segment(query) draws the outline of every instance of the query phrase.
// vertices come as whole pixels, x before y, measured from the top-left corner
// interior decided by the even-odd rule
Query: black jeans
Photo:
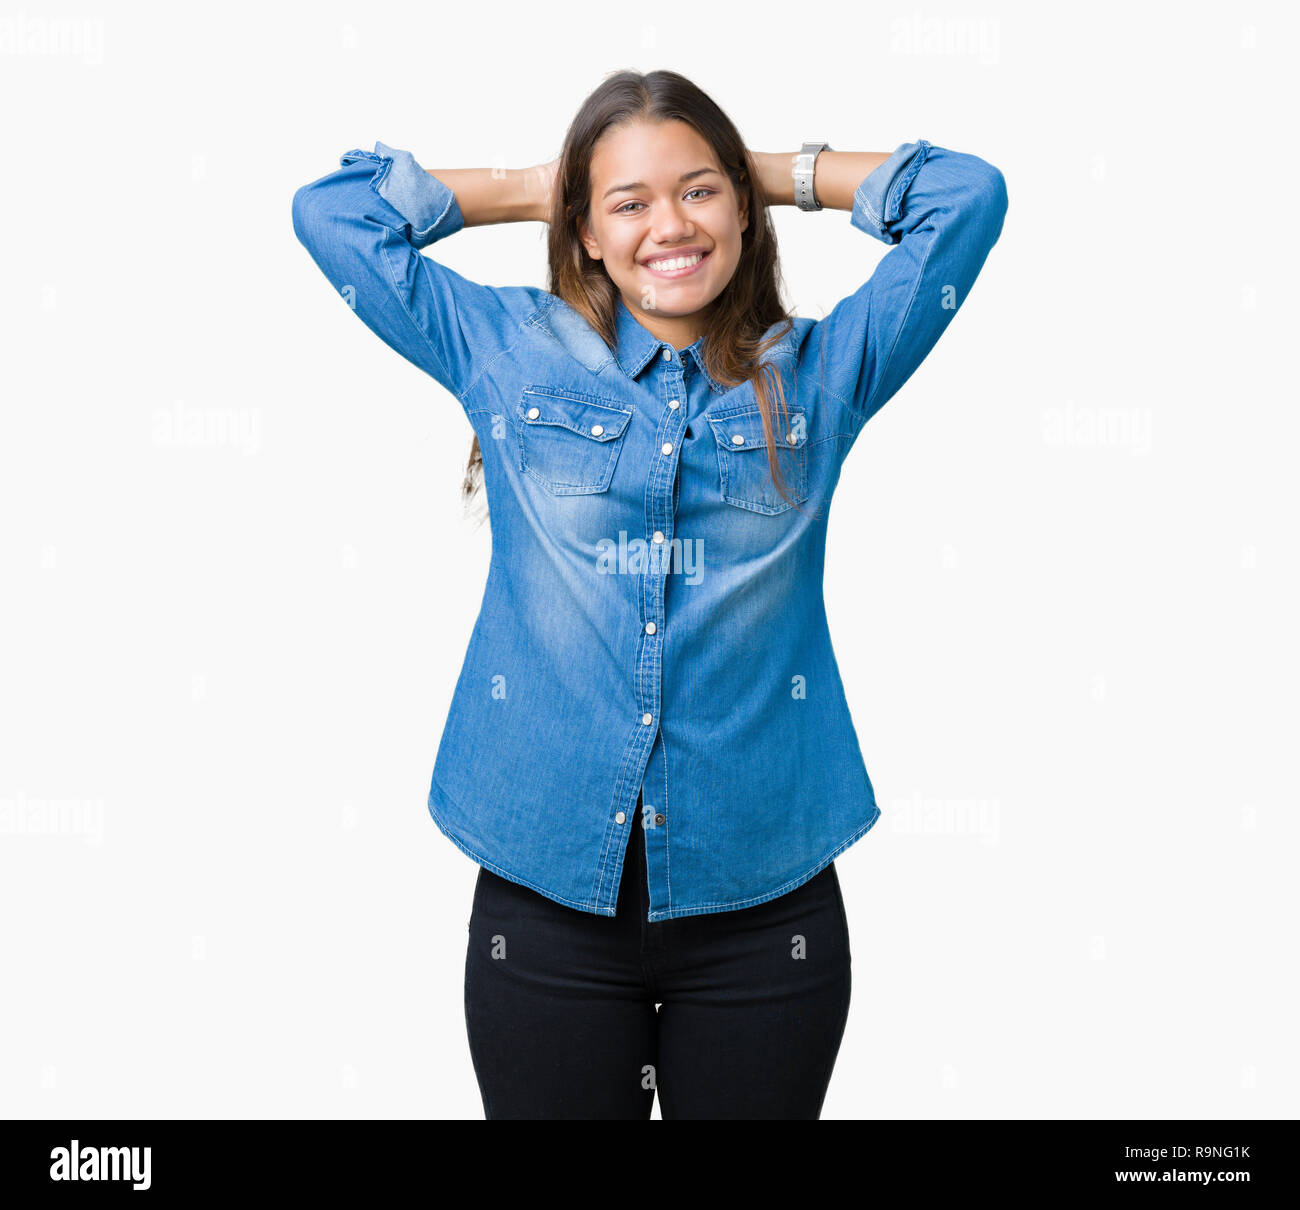
[[[469,925],[464,1002],[471,1054],[487,1119],[648,1119],[657,1088],[662,1119],[817,1119],[845,1029],[851,993],[851,961],[846,913],[833,863],[803,885],[775,899],[744,909],[647,923],[644,839],[637,805],[614,919],[567,907],[480,867]]]

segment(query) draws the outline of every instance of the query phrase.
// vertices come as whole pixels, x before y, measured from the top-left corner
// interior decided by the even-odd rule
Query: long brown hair
[[[609,130],[637,122],[681,121],[693,127],[709,144],[741,201],[747,202],[748,225],[741,235],[742,252],[733,276],[710,307],[705,325],[704,358],[707,370],[716,381],[730,387],[751,381],[759,404],[773,485],[782,497],[797,507],[787,488],[778,461],[778,416],[783,440],[789,422],[781,376],[761,356],[788,333],[792,321],[781,300],[779,258],[775,232],[746,147],[735,125],[703,90],[677,72],[662,70],[644,74],[625,70],[611,74],[586,98],[567,131],[557,169],[548,234],[549,290],[584,317],[612,349],[615,345],[618,290],[601,262],[590,257],[577,231],[590,211],[590,167],[595,145]],[[475,435],[462,489],[467,504],[482,481],[481,449]],[[763,338],[773,324],[782,325],[770,338]]]

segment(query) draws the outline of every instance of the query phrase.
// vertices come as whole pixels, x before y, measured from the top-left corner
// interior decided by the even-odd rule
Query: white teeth
[[[671,271],[692,266],[702,260],[702,254],[695,254],[687,257],[681,257],[664,260],[658,260],[650,262],[650,266],[659,271]]]

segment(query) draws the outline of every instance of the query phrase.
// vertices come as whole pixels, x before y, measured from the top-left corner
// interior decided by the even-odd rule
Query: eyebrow
[[[618,192],[631,191],[648,188],[645,182],[639,181],[615,186],[608,189],[602,197],[602,200]],[[709,167],[702,167],[683,174],[679,179],[678,184],[684,183],[699,176],[712,173],[720,175],[717,169]]]

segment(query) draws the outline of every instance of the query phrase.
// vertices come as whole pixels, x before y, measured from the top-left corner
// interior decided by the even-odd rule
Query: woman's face
[[[628,307],[650,325],[682,329],[671,323],[702,312],[721,293],[737,267],[748,218],[730,181],[703,137],[693,127],[676,121],[650,123],[639,122],[607,132],[597,143],[592,156],[590,214],[580,233],[589,255],[602,261]]]

